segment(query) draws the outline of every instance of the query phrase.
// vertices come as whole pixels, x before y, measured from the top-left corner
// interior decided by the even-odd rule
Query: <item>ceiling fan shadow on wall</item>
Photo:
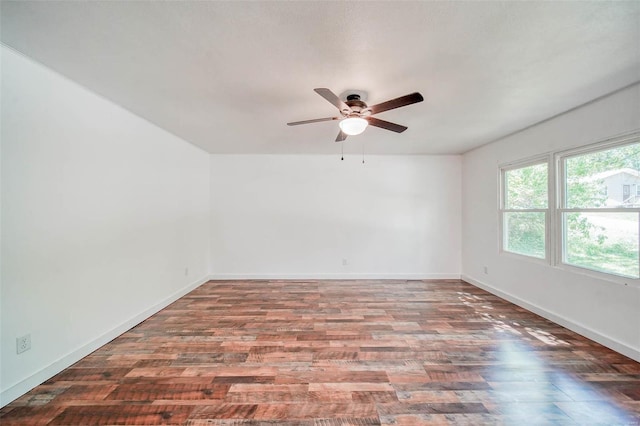
[[[366,128],[369,125],[398,133],[405,131],[408,127],[376,118],[371,116],[382,112],[406,106],[423,101],[424,99],[420,93],[416,92],[371,106],[369,106],[362,100],[360,95],[355,93],[347,95],[344,102],[328,88],[317,88],[313,90],[339,109],[340,116],[299,121],[287,123],[289,126],[339,120],[339,124],[340,130],[335,141],[342,142],[349,136],[361,134]]]

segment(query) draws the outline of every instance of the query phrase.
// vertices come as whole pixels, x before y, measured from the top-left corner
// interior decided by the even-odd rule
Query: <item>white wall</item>
[[[211,254],[213,275],[220,278],[256,277],[299,278],[375,277],[380,278],[460,278],[460,189],[460,156],[369,156],[363,165],[359,156],[346,156],[343,162],[338,156],[211,155],[212,219]]]
[[[124,331],[197,284],[208,275],[209,155],[7,48],[2,48],[2,184],[1,366],[0,386],[3,405]],[[31,333],[32,350],[16,355],[16,337]]]
[[[640,361],[640,286],[632,282],[624,285],[505,254],[498,254],[498,165],[548,152],[566,149],[591,143],[640,128],[640,85],[635,85],[499,141],[466,153],[463,157],[463,208],[462,227],[463,247],[462,264],[463,278],[505,297],[561,324]],[[488,266],[488,274],[484,274],[483,267]]]
[[[640,127],[640,88],[635,86],[500,141],[460,156],[369,156],[365,165],[352,155],[341,162],[337,156],[211,156],[12,51],[2,47],[1,188],[2,224],[0,307],[0,405],[4,405],[207,279],[209,262],[216,278],[266,277],[291,278],[455,278],[461,276],[640,360],[640,287],[626,286],[497,253],[497,165],[545,152],[582,145]],[[14,338],[28,333],[32,334],[32,350],[16,355]]]

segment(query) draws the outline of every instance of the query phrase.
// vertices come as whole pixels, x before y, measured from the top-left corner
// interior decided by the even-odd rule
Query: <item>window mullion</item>
[[[556,193],[557,181],[556,176],[555,157],[551,154],[547,157],[548,165],[548,187],[547,232],[547,254],[548,258],[547,261],[552,265],[556,265],[556,245],[554,239],[556,233],[557,225],[555,210],[557,207]]]

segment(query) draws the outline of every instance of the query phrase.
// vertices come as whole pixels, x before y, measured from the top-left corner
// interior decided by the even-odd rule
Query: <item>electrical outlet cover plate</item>
[[[23,336],[16,339],[17,354],[19,354],[31,349],[31,341],[30,334]]]

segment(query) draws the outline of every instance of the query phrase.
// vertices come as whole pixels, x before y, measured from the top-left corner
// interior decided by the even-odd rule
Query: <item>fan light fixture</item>
[[[286,123],[291,126],[329,121],[335,121],[339,120],[340,131],[335,140],[337,142],[343,142],[348,136],[361,134],[369,125],[397,133],[401,133],[408,129],[406,126],[401,125],[376,118],[372,115],[424,101],[423,96],[417,92],[374,105],[368,106],[361,98],[360,94],[365,92],[361,92],[351,90],[347,92],[346,101],[344,101],[327,88],[317,88],[313,90],[334,106],[338,108],[339,115],[330,117],[299,121]]]
[[[361,134],[365,130],[368,125],[368,121],[362,118],[356,117],[350,117],[340,121],[339,124],[340,129],[346,134],[351,136]]]

